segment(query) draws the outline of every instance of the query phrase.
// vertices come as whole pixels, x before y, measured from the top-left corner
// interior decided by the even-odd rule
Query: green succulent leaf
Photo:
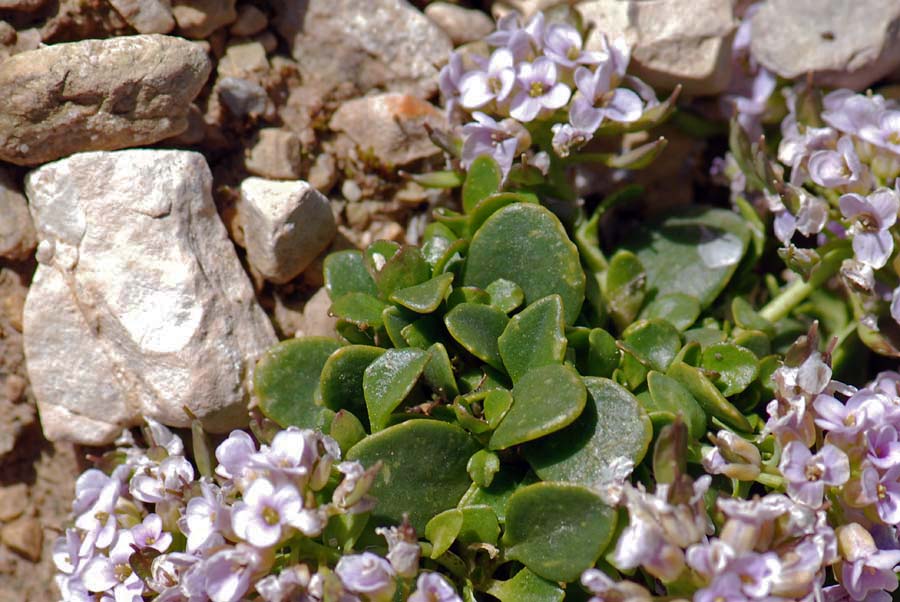
[[[682,332],[694,324],[701,312],[700,302],[694,297],[681,293],[670,293],[656,298],[643,309],[642,316],[647,319],[652,319],[656,318],[665,320]]]
[[[572,324],[579,314],[584,299],[585,277],[575,245],[571,242],[558,218],[548,210],[536,204],[516,203],[503,208],[489,217],[471,240],[462,284],[484,289],[499,278],[513,281],[523,290],[527,304],[552,294],[559,294],[562,299],[566,324]]]
[[[457,538],[463,545],[478,544],[485,544],[496,546],[500,532],[498,517],[492,508],[487,505],[477,505],[473,506],[466,506],[461,509],[463,516],[463,523]]]
[[[382,317],[386,304],[369,294],[357,292],[349,292],[337,298],[332,304],[330,311],[332,315],[352,324],[363,330],[380,328],[383,324]]]
[[[524,302],[524,293],[520,287],[514,282],[503,279],[498,279],[487,286],[486,292],[489,296],[491,305],[497,307],[507,314],[516,309]]]
[[[428,348],[429,359],[424,371],[424,378],[434,393],[442,399],[447,400],[455,398],[459,392],[450,358],[443,344],[438,342]]]
[[[388,299],[396,291],[403,289],[407,290],[425,282],[431,277],[431,267],[425,259],[420,249],[412,246],[404,246],[381,266],[376,265],[375,280],[381,298]]]
[[[530,197],[522,194],[508,193],[501,193],[493,194],[481,200],[471,211],[467,211],[470,215],[468,229],[469,235],[474,234],[489,217],[504,207],[516,203],[531,203],[536,202]]]
[[[370,424],[373,432],[380,431],[388,425],[392,412],[399,407],[418,381],[424,371],[429,359],[428,353],[419,349],[388,349],[366,368],[363,377],[363,388]]]
[[[342,453],[346,454],[347,451],[366,436],[366,431],[361,421],[352,413],[346,410],[340,410],[334,416],[331,422],[329,432],[330,436],[338,442]]]
[[[652,370],[647,377],[649,395],[645,398],[650,402],[643,405],[652,421],[661,424],[671,423],[677,416],[681,415],[689,434],[693,440],[699,441],[705,436],[707,427],[707,417],[703,409],[689,391],[677,381],[658,372]]]
[[[566,592],[556,584],[540,577],[527,568],[523,568],[511,579],[504,581],[494,581],[486,592],[502,602],[562,602]]]
[[[447,295],[454,277],[452,273],[445,273],[419,284],[396,290],[390,295],[390,301],[418,313],[430,313],[436,311]]]
[[[588,395],[588,401],[584,411],[573,424],[551,435],[532,442],[523,447],[523,453],[537,475],[545,481],[566,481],[594,487],[605,478],[610,478],[609,469],[613,461],[623,457],[639,464],[647,451],[653,432],[650,420],[635,397],[625,388],[606,378],[585,377],[584,382]]]
[[[504,312],[494,306],[470,303],[460,303],[444,316],[444,322],[449,333],[459,344],[473,355],[500,371],[504,368],[498,345],[498,339],[508,324],[509,319]]]
[[[432,544],[432,550],[430,556],[433,559],[439,558],[448,550],[456,539],[463,525],[464,516],[461,510],[453,508],[440,513],[431,518],[426,525],[425,530],[425,536]]]
[[[344,409],[349,410],[367,424],[368,419],[363,387],[364,371],[386,351],[381,348],[362,345],[349,345],[338,349],[329,356],[323,366],[320,374],[319,393],[322,404],[327,408],[337,412]]]
[[[492,435],[489,444],[489,448],[495,450],[503,449],[542,437],[565,427],[572,423],[584,409],[587,397],[586,389],[579,376],[573,369],[565,365],[548,365],[530,370],[519,379],[512,392],[513,404]]]
[[[443,224],[438,222],[431,222],[425,229],[423,236],[422,252],[426,261],[433,267],[444,254],[447,250],[458,238],[456,234],[449,228]]]
[[[577,580],[583,571],[593,566],[607,546],[615,529],[616,511],[605,504],[596,493],[584,487],[564,483],[542,482],[522,488],[510,497],[506,513],[506,529],[503,538],[508,558],[522,562],[525,566],[539,576],[554,582],[569,582]]]
[[[282,427],[293,426],[304,428],[315,428],[322,407],[316,404],[316,391],[319,385],[321,372],[330,355],[341,347],[341,343],[333,339],[324,337],[307,337],[284,341],[267,350],[257,364],[254,374],[254,391],[259,401],[260,408],[264,415]]]
[[[499,165],[490,155],[481,155],[474,160],[469,168],[462,190],[463,211],[468,214],[484,199],[498,191],[502,180],[502,175]]]
[[[551,364],[562,364],[565,357],[567,342],[564,329],[563,303],[559,295],[550,295],[531,304],[511,319],[498,340],[499,352],[507,371],[514,383],[532,369]]]
[[[414,419],[388,428],[365,438],[348,452],[347,459],[359,461],[365,466],[371,466],[380,460],[383,465],[370,492],[378,501],[372,517],[377,524],[400,524],[404,513],[408,513],[410,522],[417,532],[424,533],[425,524],[436,514],[456,506],[471,484],[466,468],[467,461],[480,447],[462,428],[445,422]]]
[[[750,240],[750,232],[743,219],[731,211],[701,206],[692,206],[643,225],[622,247],[635,253],[646,270],[648,291],[656,297],[673,293],[681,293],[696,298],[704,309],[708,307],[725,288],[747,250]]]
[[[645,299],[646,285],[646,272],[640,259],[632,252],[625,250],[618,250],[611,259],[605,275],[603,290],[607,308],[617,328],[622,330],[635,319]]]
[[[621,353],[614,337],[603,329],[597,328],[590,331],[588,340],[589,344],[586,364],[584,365],[583,374],[587,376],[610,377],[621,362]]]
[[[500,468],[500,460],[496,453],[491,451],[482,449],[475,453],[469,460],[467,467],[467,471],[473,482],[482,487],[489,487]]]
[[[713,381],[721,389],[724,396],[729,397],[744,391],[758,376],[758,359],[752,351],[734,344],[726,343],[721,343],[704,348],[702,356],[701,367],[718,375]]]
[[[333,301],[348,293],[354,292],[377,296],[378,292],[374,281],[366,268],[362,252],[355,250],[336,251],[328,255],[323,262],[323,271],[326,290]]]
[[[726,399],[715,385],[704,375],[700,369],[681,362],[673,362],[670,366],[666,375],[674,379],[687,389],[703,409],[708,416],[713,416],[738,429],[747,432],[752,431],[751,425],[738,409]]]

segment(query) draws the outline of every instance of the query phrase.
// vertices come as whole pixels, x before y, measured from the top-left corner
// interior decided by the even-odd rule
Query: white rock
[[[300,177],[301,159],[301,144],[299,138],[292,132],[277,128],[263,128],[258,131],[256,142],[245,151],[245,167],[249,173],[271,179],[288,180],[295,180]]]
[[[473,9],[469,9],[443,1],[437,1],[429,4],[425,9],[425,15],[439,26],[450,38],[454,45],[459,45],[480,40],[494,30],[494,22],[486,13]]]
[[[110,3],[126,22],[141,34],[158,33],[168,33],[174,28],[175,22],[169,1],[161,0],[109,0]]]
[[[188,406],[210,432],[224,432],[246,424],[250,377],[256,358],[276,340],[271,324],[259,306],[212,201],[210,171],[200,153],[166,150],[131,150],[77,154],[34,170],[26,177],[26,191],[39,236],[39,266],[25,304],[24,331],[28,370],[46,436],[52,440],[65,440],[94,445],[110,443],[124,427],[138,424],[144,414],[172,426],[188,426],[189,419],[182,409]]]
[[[731,47],[736,24],[731,0],[638,0],[591,0],[575,6],[592,30],[587,42],[588,48],[599,48],[601,33],[613,37],[623,34],[633,49],[629,71],[657,88],[670,89],[681,83],[686,94],[717,94],[728,86],[731,73]]]
[[[800,77],[812,72],[818,85],[863,89],[900,67],[900,3],[896,0],[769,0],[763,3],[752,19],[751,51],[754,57],[770,70],[785,78]]]
[[[281,182],[252,177],[244,180],[240,187],[241,202],[238,208],[245,238],[248,262],[268,280],[277,283],[287,282],[302,272],[330,243],[337,229],[328,199],[305,181]]]
[[[233,35],[248,37],[259,33],[266,28],[268,21],[266,14],[253,5],[246,4],[239,7],[236,21],[231,26],[229,30]]]

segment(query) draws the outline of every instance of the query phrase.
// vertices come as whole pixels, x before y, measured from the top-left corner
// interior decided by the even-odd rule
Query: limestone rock
[[[291,132],[277,128],[264,128],[259,130],[257,141],[246,151],[245,168],[252,174],[266,178],[278,180],[297,180],[301,174],[301,146],[299,138]]]
[[[186,37],[194,39],[204,39],[217,29],[234,22],[238,16],[235,7],[235,0],[176,0],[172,9],[173,14],[178,26],[178,32]]]
[[[256,35],[265,29],[268,24],[268,18],[261,10],[252,5],[247,4],[241,6],[238,10],[237,18],[229,30],[233,35],[245,37]]]
[[[863,89],[900,67],[900,3],[895,0],[863,0],[852,2],[837,0],[769,0],[763,3],[752,19],[751,52],[758,61],[773,72],[786,78],[801,77],[812,71],[817,85]]]
[[[721,93],[728,85],[731,73],[731,47],[736,25],[732,0],[694,0],[687,2],[680,0],[590,0],[576,5],[586,24],[594,28],[586,43],[589,48],[598,49],[602,32],[611,37],[623,34],[633,49],[629,71],[656,88],[671,89],[680,83],[687,94],[705,95]]]
[[[368,96],[344,102],[333,115],[330,124],[332,130],[343,132],[355,143],[360,152],[386,167],[404,166],[417,160],[437,155],[441,152],[431,141],[424,126],[425,122],[436,128],[446,128],[445,118],[442,112],[429,103],[413,96],[395,93]]]
[[[165,0],[108,0],[125,21],[141,34],[158,33],[168,33],[174,28],[175,22],[171,9],[170,2]]]
[[[22,517],[0,528],[0,539],[7,546],[17,553],[34,562],[40,560],[43,541],[43,532],[40,522],[32,517]]]
[[[35,233],[31,218],[29,214],[25,197],[19,190],[8,173],[0,168],[0,258],[5,258],[17,261],[25,260],[30,256],[36,245]]]
[[[40,240],[38,254],[39,266],[25,304],[24,333],[29,375],[46,436],[51,440],[66,440],[93,445],[109,443],[127,426],[139,424],[143,414],[173,426],[188,426],[189,420],[182,408],[188,407],[210,432],[225,432],[246,424],[249,381],[256,358],[277,340],[271,325],[259,305],[211,199],[211,173],[200,153],[165,150],[130,150],[126,151],[82,153],[44,166],[27,175],[26,189]]]
[[[491,10],[495,17],[498,18],[507,14],[512,11],[516,11],[520,15],[527,19],[535,13],[539,11],[546,11],[556,6],[565,5],[575,5],[579,0],[496,0],[491,5]]]
[[[249,79],[259,81],[267,75],[270,68],[265,49],[260,42],[242,42],[229,45],[217,68],[217,73],[220,78],[229,77]]]
[[[412,93],[426,98],[437,90],[438,69],[448,60],[452,45],[447,35],[435,24],[405,0],[320,0],[273,0],[277,15],[275,24],[282,36],[291,45],[293,57],[299,62],[304,81],[318,81],[331,88],[348,81],[361,93],[375,87]]]
[[[321,336],[337,338],[337,333],[336,329],[337,319],[330,314],[331,300],[325,287],[322,287],[309,299],[303,309],[301,328],[296,332],[295,336]]]
[[[29,504],[27,487],[25,483],[16,483],[4,487],[0,487],[0,521],[7,522],[23,514],[27,508]]]
[[[248,262],[269,281],[277,283],[287,282],[302,272],[330,243],[337,229],[328,199],[305,181],[281,182],[252,177],[243,181],[240,187],[241,200],[239,209],[246,245]]]
[[[187,115],[191,100],[198,94],[210,71],[209,58],[197,45],[174,37],[152,34],[54,45],[12,56],[0,65],[0,159],[22,165],[34,165],[86,150],[109,150],[152,143],[184,131],[187,126]]]
[[[454,45],[459,45],[479,40],[494,31],[494,22],[486,13],[473,9],[469,9],[443,1],[437,1],[429,4],[425,9],[425,15],[437,24],[450,38]]]
[[[259,116],[266,112],[268,101],[268,94],[262,86],[251,80],[233,77],[226,77],[217,81],[215,90],[222,105],[226,107],[233,116],[240,118],[247,116]]]

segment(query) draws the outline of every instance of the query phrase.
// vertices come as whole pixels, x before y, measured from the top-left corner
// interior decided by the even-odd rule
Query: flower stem
[[[853,252],[848,245],[841,245],[825,253],[819,265],[815,268],[807,281],[798,279],[788,285],[759,312],[760,316],[771,322],[775,322],[787,316],[793,309],[830,278],[837,273],[843,261],[851,257]]]

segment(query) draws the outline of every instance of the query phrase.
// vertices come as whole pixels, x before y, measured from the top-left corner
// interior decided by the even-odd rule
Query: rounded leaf
[[[498,340],[499,352],[508,373],[514,383],[530,370],[539,367],[552,364],[562,364],[567,346],[565,331],[562,299],[557,295],[550,295],[531,304],[511,319]]]
[[[320,382],[320,398],[324,406],[336,412],[343,409],[349,410],[364,423],[368,423],[368,418],[363,387],[363,381],[365,370],[386,351],[381,348],[363,345],[350,345],[338,349],[328,357],[321,371]]]
[[[573,324],[579,313],[584,299],[585,276],[580,264],[577,248],[569,239],[559,219],[548,210],[536,204],[517,203],[503,208],[487,219],[472,239],[463,277],[463,284],[484,289],[496,280],[501,278],[515,282],[522,288],[527,304],[552,294],[559,294],[563,301],[566,324]]]
[[[702,368],[717,373],[717,377],[712,381],[722,390],[722,394],[728,397],[735,395],[745,390],[758,377],[759,362],[755,354],[748,349],[729,343],[721,343],[704,348],[701,363]]]
[[[503,370],[504,366],[499,352],[498,339],[508,324],[509,320],[505,313],[493,306],[471,303],[460,303],[444,316],[444,321],[448,331],[455,340],[473,355],[499,370]]]
[[[659,318],[667,321],[680,331],[687,329],[697,320],[701,312],[700,302],[694,297],[681,293],[670,293],[656,298],[643,310],[642,317],[649,319]]]
[[[388,349],[365,369],[363,380],[363,389],[370,423],[373,432],[381,430],[387,426],[392,412],[400,405],[418,381],[424,370],[429,358],[428,353],[419,349],[406,348],[408,349]]]

